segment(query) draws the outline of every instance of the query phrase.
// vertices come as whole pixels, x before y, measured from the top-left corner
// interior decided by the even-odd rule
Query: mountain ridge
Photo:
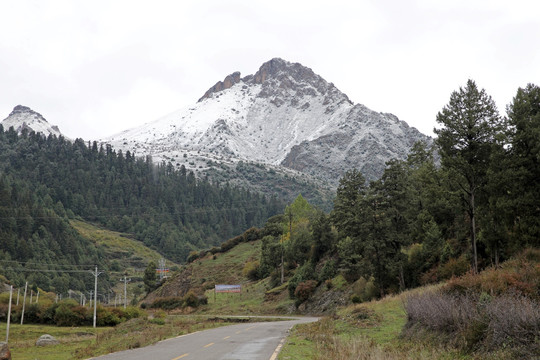
[[[331,199],[341,177],[350,169],[359,169],[369,181],[380,177],[389,159],[404,159],[414,143],[421,140],[431,145],[432,139],[392,114],[373,111],[364,105],[354,103],[332,83],[327,81],[307,67],[278,58],[274,58],[262,64],[254,74],[243,76],[237,71],[230,74],[210,87],[196,103],[155,120],[99,140],[103,144],[110,144],[114,148],[141,157],[150,156],[155,163],[170,164],[178,169],[183,167],[194,172],[198,177],[243,186],[291,200],[300,192],[315,204],[325,203],[324,208],[331,208]],[[47,120],[31,122],[27,119],[44,118],[27,107],[21,107],[1,123],[11,123],[19,130],[26,127],[45,134],[61,135],[57,128],[43,125]]]
[[[233,72],[207,90],[197,103],[142,126],[124,131],[102,140],[125,150],[129,150],[140,155],[151,155],[159,161],[170,161],[178,166],[184,165],[203,175],[208,171],[207,161],[229,162],[248,161],[291,170],[318,178],[334,187],[345,172],[354,167],[360,169],[369,180],[377,178],[382,174],[385,162],[393,158],[404,159],[415,141],[423,141],[431,143],[431,139],[392,114],[376,112],[361,104],[354,104],[345,94],[307,67],[277,58],[263,63],[255,74],[242,77],[240,72]]]

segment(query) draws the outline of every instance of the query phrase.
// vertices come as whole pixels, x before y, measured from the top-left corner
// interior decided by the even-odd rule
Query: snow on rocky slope
[[[276,58],[263,64],[255,74],[241,78],[237,71],[210,88],[196,104],[139,127],[122,132],[103,140],[118,149],[129,150],[140,156],[151,154],[155,161],[170,161],[177,166],[184,165],[197,171],[206,171],[208,160],[232,164],[241,160],[264,164],[279,169],[287,168],[327,181],[335,186],[342,175],[351,168],[359,168],[369,180],[381,176],[386,161],[393,158],[404,159],[413,144],[419,140],[431,142],[430,138],[422,134],[393,115],[375,112],[360,104],[353,104],[345,94],[303,65]]]
[[[25,106],[17,105],[9,115],[9,116],[0,123],[6,131],[12,126],[19,134],[26,128],[30,131],[34,131],[37,133],[41,133],[46,136],[53,135],[60,136],[61,133],[57,126],[49,124],[42,115]]]

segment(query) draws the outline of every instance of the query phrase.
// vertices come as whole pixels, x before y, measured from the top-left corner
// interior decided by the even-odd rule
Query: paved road
[[[316,321],[319,319],[306,317],[286,321],[268,322],[246,323],[228,326],[197,332],[162,341],[156,344],[142,348],[124,351],[94,358],[96,360],[135,360],[139,359],[166,360],[262,360],[275,359],[278,351],[290,328],[296,324]]]

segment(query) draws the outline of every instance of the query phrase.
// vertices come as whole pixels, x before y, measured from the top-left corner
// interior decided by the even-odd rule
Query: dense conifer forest
[[[150,157],[142,158],[93,143],[85,143],[81,138],[72,142],[60,137],[50,136],[46,138],[39,134],[24,131],[19,135],[12,129],[4,129],[0,127],[0,259],[14,261],[1,267],[9,279],[22,281],[24,275],[19,271],[21,262],[73,265],[82,264],[100,264],[100,256],[90,243],[79,236],[69,224],[68,219],[78,217],[116,231],[129,233],[149,247],[156,249],[170,259],[179,262],[185,261],[190,251],[218,244],[252,226],[263,224],[266,219],[284,208],[276,198],[269,198],[224,184],[215,184],[203,179],[196,179],[193,173],[182,168],[176,171],[171,164],[154,164]],[[82,288],[82,284],[77,284],[77,277],[59,274],[46,277],[42,272],[28,275],[46,290],[50,285],[59,290]]]

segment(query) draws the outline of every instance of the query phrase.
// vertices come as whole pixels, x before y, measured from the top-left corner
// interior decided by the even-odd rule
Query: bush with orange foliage
[[[498,269],[494,268],[486,270],[476,275],[469,273],[457,278],[453,278],[443,287],[443,291],[449,293],[458,293],[462,294],[471,292],[480,293],[484,292],[492,295],[499,295],[510,292],[516,292],[530,298],[540,299],[540,249],[534,249],[530,248],[525,250],[519,255],[513,259],[506,262]]]

